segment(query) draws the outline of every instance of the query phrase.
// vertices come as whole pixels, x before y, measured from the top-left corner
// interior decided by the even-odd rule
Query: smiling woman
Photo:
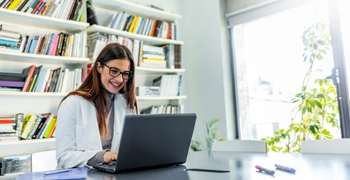
[[[56,140],[58,168],[63,168],[82,167],[87,165],[91,166],[98,163],[109,162],[117,159],[118,152],[117,151],[120,140],[120,134],[123,124],[123,120],[126,115],[138,113],[136,102],[135,89],[135,78],[133,74],[135,67],[132,54],[127,47],[118,43],[111,43],[102,50],[97,58],[93,67],[86,79],[78,89],[68,94],[61,102],[58,113],[56,129]]]

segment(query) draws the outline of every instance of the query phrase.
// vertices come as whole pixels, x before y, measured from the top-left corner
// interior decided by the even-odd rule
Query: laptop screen
[[[156,167],[158,166],[175,165],[185,163],[186,161],[189,148],[192,137],[196,119],[196,113],[187,113],[185,114],[164,114],[130,115],[126,116],[123,129],[118,153],[118,157],[116,165],[116,172]]]

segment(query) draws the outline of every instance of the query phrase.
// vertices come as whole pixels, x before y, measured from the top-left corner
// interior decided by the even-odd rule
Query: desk
[[[101,172],[97,170],[90,170],[88,174],[88,180],[98,179],[109,180],[130,179],[135,180],[139,179],[146,180],[155,180],[160,179],[175,180],[214,180],[218,179],[223,180],[245,180],[254,179],[261,180],[270,179],[298,180],[302,179],[313,180],[320,180],[321,179],[332,180],[350,179],[350,155],[332,155],[289,153],[243,153],[221,152],[191,152],[186,163],[177,167],[169,167],[118,174],[113,174]],[[259,172],[255,169],[255,165],[259,165],[270,169],[274,169],[274,163],[292,167],[297,170],[295,174],[288,173],[283,171],[275,170],[275,175],[273,176]],[[185,168],[198,168],[213,169],[230,170],[230,173],[216,173],[208,172],[184,171]]]
[[[184,165],[153,169],[117,174],[106,173],[93,169],[88,171],[88,180],[117,180],[121,179],[130,180],[155,180],[159,179],[174,180],[214,180],[218,179],[223,180],[248,180],[252,179],[261,180],[275,180],[279,179],[288,180],[301,180],[299,179],[316,180],[335,180],[350,179],[350,155],[334,155],[287,153],[243,153],[221,152],[190,152],[187,161]],[[274,163],[292,167],[297,170],[295,174],[291,174],[283,171],[275,170],[275,175],[273,176],[259,172],[255,169],[255,165],[259,165],[270,169],[274,169]],[[211,169],[230,170],[230,173],[215,173],[209,172],[183,171],[187,168],[200,168]],[[3,176],[4,179],[15,179],[15,177],[10,178],[10,177]]]

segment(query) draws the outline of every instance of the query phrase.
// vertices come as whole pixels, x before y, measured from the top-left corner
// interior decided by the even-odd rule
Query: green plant
[[[221,120],[219,119],[213,119],[205,123],[205,137],[206,145],[204,145],[197,134],[195,134],[195,138],[191,141],[191,145],[190,148],[194,151],[201,151],[203,150],[210,151],[212,147],[212,143],[218,141],[222,141],[226,140],[226,138],[225,136],[221,136],[219,132],[218,131],[217,123]]]
[[[267,142],[268,146],[268,151],[281,152],[299,152],[301,143],[302,141],[312,139],[332,139],[333,137],[330,132],[330,131],[325,128],[325,124],[328,123],[334,127],[340,129],[339,124],[336,118],[338,111],[338,107],[336,89],[331,80],[325,79],[315,79],[315,85],[312,89],[308,87],[312,71],[316,60],[322,60],[330,48],[330,36],[329,27],[327,23],[323,21],[320,21],[305,29],[302,37],[305,48],[305,53],[303,54],[304,62],[308,61],[310,64],[308,71],[305,76],[302,85],[301,92],[295,95],[295,97],[291,102],[299,104],[291,111],[291,123],[287,129],[281,129],[275,132],[275,136],[260,139]],[[295,120],[300,117],[299,121]]]

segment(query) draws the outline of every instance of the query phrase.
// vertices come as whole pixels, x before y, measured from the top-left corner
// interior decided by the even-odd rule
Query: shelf
[[[41,62],[46,63],[73,64],[78,64],[85,63],[89,62],[89,58],[66,57],[56,56],[43,55],[15,52],[0,50],[0,60],[14,61],[19,62]]]
[[[95,32],[99,32],[117,35],[129,38],[136,39],[140,40],[145,41],[152,45],[156,45],[173,44],[180,45],[184,43],[183,41],[172,40],[159,38],[155,37],[146,36],[138,34],[126,32],[127,31],[122,31],[110,28],[103,26],[97,25],[93,25],[89,27],[85,30],[89,33]]]
[[[4,91],[0,91],[0,97],[4,96],[9,97],[9,96],[22,97],[59,97],[63,97],[67,95],[69,93],[58,93],[46,92],[42,93],[34,92],[22,92]],[[188,97],[184,96],[170,96],[150,97],[141,97],[137,96],[136,99],[139,100],[170,100],[181,99],[185,99]]]
[[[19,97],[17,96],[24,97],[45,97],[43,98],[50,97],[63,97],[68,94],[66,93],[62,93],[46,92],[41,93],[37,92],[25,92],[9,91],[0,91],[0,97],[4,96],[8,97],[10,96],[14,96]]]
[[[182,16],[177,14],[159,10],[157,9],[134,3],[123,0],[94,0],[93,3],[94,6],[114,11],[118,10],[119,12],[126,11],[127,14],[134,14],[155,19],[157,20],[174,21],[175,19],[182,18]]]
[[[185,72],[185,69],[172,69],[156,68],[140,67],[136,67],[136,72],[150,72],[165,73],[176,73]]]
[[[87,23],[80,22],[74,21],[61,19],[44,16],[37,15],[5,9],[0,8],[0,13],[1,21],[11,23],[18,24],[26,26],[30,26],[34,27],[45,28],[53,29],[61,31],[77,31],[82,30],[88,27],[90,25]]]
[[[136,99],[139,100],[176,100],[185,99],[188,97],[186,96],[167,96],[151,97],[141,97],[137,96]]]
[[[42,151],[56,149],[55,138],[50,138],[48,139],[41,139],[29,140],[9,141],[4,141],[0,142],[0,149],[1,149],[0,153],[0,157],[8,156],[21,155],[31,154],[32,153]]]

